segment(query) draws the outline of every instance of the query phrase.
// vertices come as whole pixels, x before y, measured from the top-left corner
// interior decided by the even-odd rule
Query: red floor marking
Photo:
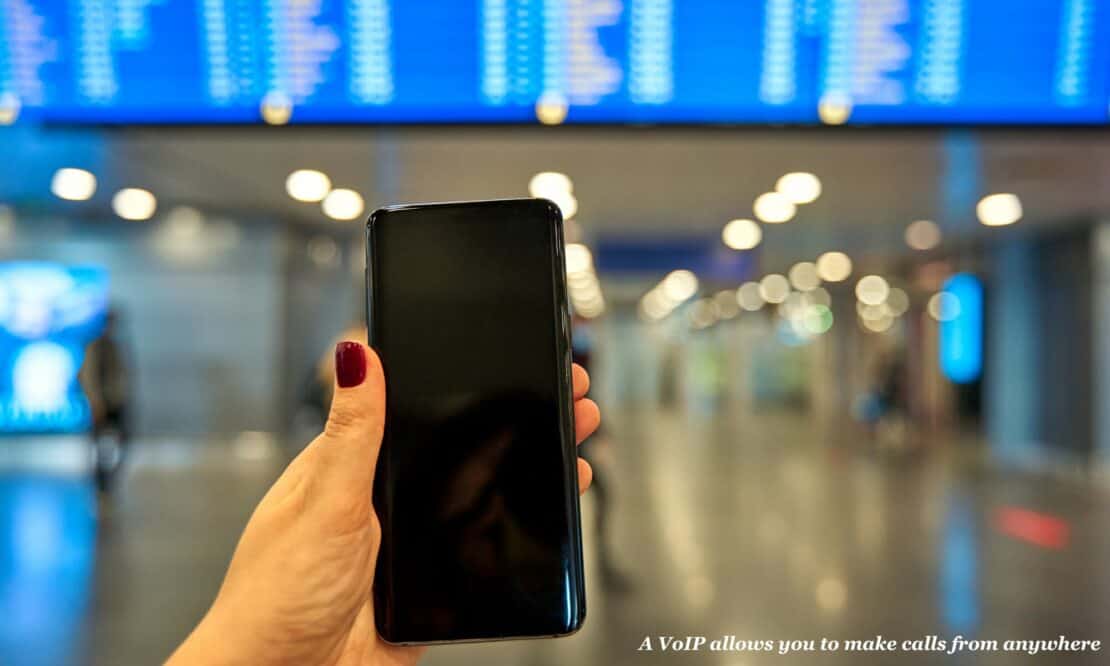
[[[1005,506],[997,509],[994,515],[994,527],[1001,533],[1046,549],[1061,550],[1067,548],[1070,538],[1070,524],[1062,518],[1017,507]]]

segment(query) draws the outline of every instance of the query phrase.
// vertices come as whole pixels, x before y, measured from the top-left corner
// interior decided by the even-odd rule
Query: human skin
[[[252,666],[325,664],[375,666],[405,666],[417,663],[425,648],[386,644],[376,633],[371,592],[382,531],[371,501],[375,467],[383,432],[386,394],[382,366],[374,351],[358,341],[337,344],[335,393],[325,429],[290,464],[259,503],[244,530],[216,599],[200,623],[168,660],[170,666],[211,666],[248,664]],[[573,366],[574,414],[578,444],[596,430],[601,422],[597,404],[585,397],[590,383],[584,368]],[[578,458],[579,492],[585,492],[593,477],[589,464]]]

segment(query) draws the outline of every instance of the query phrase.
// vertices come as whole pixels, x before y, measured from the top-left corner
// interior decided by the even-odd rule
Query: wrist
[[[264,663],[262,651],[251,645],[251,637],[239,629],[213,607],[166,662],[166,666],[244,666]]]

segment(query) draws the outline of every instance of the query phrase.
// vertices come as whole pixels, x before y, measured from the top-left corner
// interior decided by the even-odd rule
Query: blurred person
[[[857,405],[857,417],[867,425],[870,436],[877,449],[895,451],[904,449],[908,446],[907,429],[907,397],[906,376],[907,370],[903,350],[896,346],[888,349],[879,355],[874,366],[873,375],[870,386]]]
[[[417,663],[425,647],[388,645],[376,633],[371,592],[381,536],[372,501],[373,479],[384,426],[385,385],[382,366],[376,353],[361,342],[343,341],[335,349],[331,409],[324,430],[295,458],[259,503],[246,526],[217,597],[203,619],[169,659],[170,666],[225,664],[349,664],[399,666]],[[600,425],[598,405],[585,397],[590,379],[582,367],[573,368],[576,441],[580,443]],[[590,486],[593,470],[580,458],[578,468],[580,493]]]
[[[130,441],[131,389],[130,372],[120,338],[119,327],[120,315],[118,309],[108,309],[102,334],[86,347],[83,361],[78,377],[90,407],[92,422],[90,433],[96,488],[100,494],[107,494],[114,485],[125,460]],[[106,441],[108,433],[114,433],[115,442]]]
[[[907,420],[908,406],[906,380],[907,369],[903,351],[896,347],[891,350],[881,367],[880,373],[879,398],[882,407],[878,428],[878,443],[880,447],[892,450],[902,450],[908,448],[907,429]]]

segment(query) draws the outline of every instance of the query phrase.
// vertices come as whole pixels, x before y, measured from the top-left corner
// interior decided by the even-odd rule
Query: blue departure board
[[[689,123],[1104,124],[1110,108],[1110,0],[403,0],[0,0],[0,119],[117,123],[537,123]]]

